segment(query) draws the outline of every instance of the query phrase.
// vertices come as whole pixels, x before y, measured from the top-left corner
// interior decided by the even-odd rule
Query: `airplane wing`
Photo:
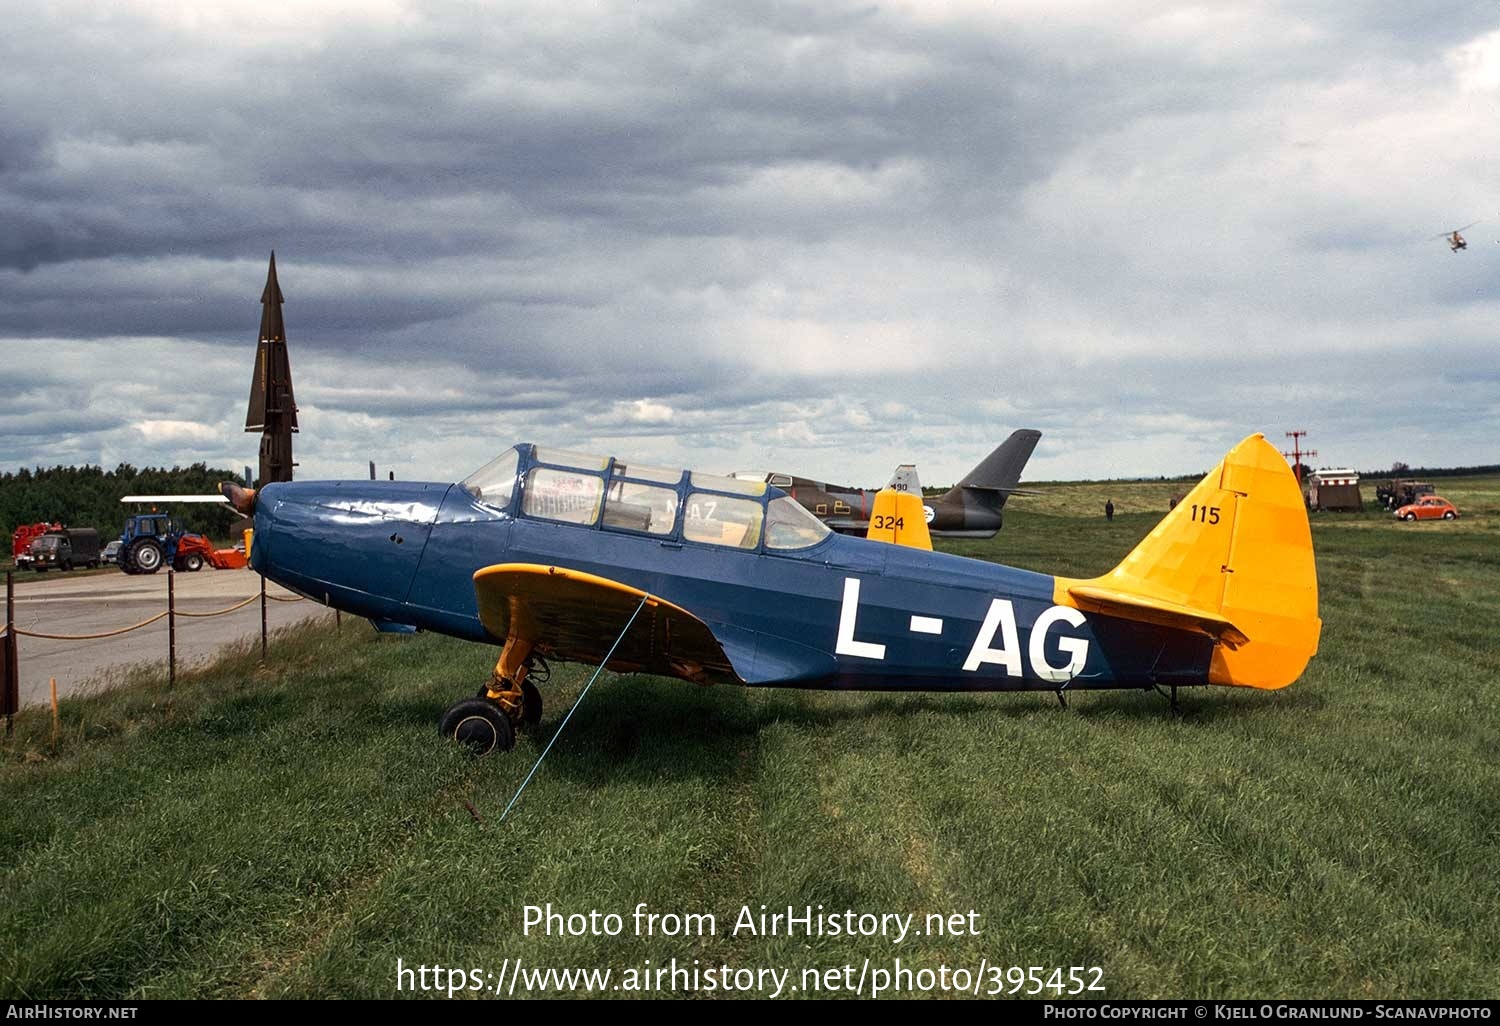
[[[537,651],[551,658],[597,664],[602,662],[646,593],[628,585],[591,574],[555,566],[516,563],[492,565],[474,573],[480,621],[498,643],[513,635],[532,642]],[[607,667],[617,672],[641,672],[675,677],[698,683],[745,683],[736,673],[723,647],[703,620],[667,601],[651,595],[617,648]]]

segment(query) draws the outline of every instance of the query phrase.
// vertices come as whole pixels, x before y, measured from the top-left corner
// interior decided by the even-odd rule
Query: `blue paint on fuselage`
[[[743,550],[682,540],[680,519],[670,536],[559,522],[519,514],[517,496],[499,510],[478,501],[460,485],[349,481],[271,484],[261,490],[251,564],[265,576],[305,595],[357,615],[494,644],[478,619],[473,573],[498,562],[556,565],[615,580],[666,599],[699,617],[713,630],[738,674],[746,683],[877,690],[1056,690],[1061,684],[1038,675],[1030,643],[1032,623],[1053,605],[1053,577],[982,561],[833,534],[801,550]],[[1040,655],[1053,668],[1068,664],[1063,638],[1087,642],[1084,667],[1067,686],[1090,689],[1205,682],[1213,642],[1186,633],[1089,613],[1080,627],[1058,622],[1048,630]],[[1017,627],[1019,677],[993,662],[964,670],[994,599],[1011,602]],[[847,579],[860,582],[854,641],[885,645],[883,659],[835,653]],[[941,634],[914,632],[912,616],[942,620]],[[999,631],[983,647],[1003,647]],[[783,494],[770,488],[763,503]]]

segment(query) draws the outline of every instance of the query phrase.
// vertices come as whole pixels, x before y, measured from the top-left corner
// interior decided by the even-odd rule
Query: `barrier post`
[[[175,589],[174,585],[175,571],[169,566],[167,574],[167,580],[169,655],[169,678],[168,685],[170,690],[175,687]]]
[[[6,738],[13,735],[13,720],[15,713],[19,711],[19,680],[17,638],[14,613],[14,576],[12,571],[6,571],[5,637],[0,645],[0,710],[6,718]]]
[[[261,662],[265,661],[267,653],[267,604],[265,578],[262,574],[260,580],[261,639]]]
[[[52,743],[55,749],[60,739],[60,721],[56,677],[49,677],[52,715]]]

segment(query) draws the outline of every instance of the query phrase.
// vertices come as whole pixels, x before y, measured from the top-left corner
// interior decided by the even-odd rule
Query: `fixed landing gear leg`
[[[509,751],[514,745],[517,728],[528,721],[527,714],[534,709],[538,719],[540,715],[540,697],[526,679],[528,670],[525,664],[531,650],[531,643],[511,637],[506,643],[490,679],[475,697],[461,701],[446,710],[439,723],[439,733],[467,747],[477,755],[484,756],[496,750]]]
[[[1153,689],[1168,700],[1170,712],[1173,718],[1182,719],[1183,712],[1178,700],[1178,685],[1170,685],[1168,690],[1164,691],[1160,685],[1152,684]]]
[[[497,704],[516,728],[527,722],[527,704],[534,704],[539,717],[540,707],[539,694],[532,703],[527,703],[527,677],[529,671],[527,660],[532,648],[531,642],[512,637],[507,639],[490,678],[481,693],[483,697]],[[535,696],[535,687],[531,691]]]

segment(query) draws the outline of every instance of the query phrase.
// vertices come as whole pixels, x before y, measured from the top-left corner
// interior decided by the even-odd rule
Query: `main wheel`
[[[505,714],[494,702],[484,698],[473,698],[458,702],[444,713],[439,724],[439,733],[467,747],[477,756],[485,756],[496,750],[509,751],[515,744],[514,728]]]
[[[523,700],[521,719],[524,726],[532,727],[539,723],[543,714],[543,702],[539,690],[529,681],[523,681],[521,688]]]
[[[1416,520],[1416,514],[1409,512],[1403,516],[1403,520],[1408,522],[1412,522]]]
[[[1443,513],[1443,519],[1447,520],[1451,520],[1455,519],[1456,515],[1453,511],[1450,510]]]
[[[183,561],[183,569],[189,572],[196,572],[201,570],[204,561],[201,555],[195,552],[187,555]]]
[[[129,553],[130,562],[134,565],[138,573],[153,574],[160,569],[164,561],[164,553],[159,544],[152,539],[144,538],[132,543]]]

